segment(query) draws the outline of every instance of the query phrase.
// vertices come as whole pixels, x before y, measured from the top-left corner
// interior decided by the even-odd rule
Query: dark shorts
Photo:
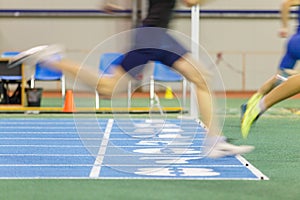
[[[298,60],[300,59],[300,33],[296,33],[298,34],[294,34],[289,40],[287,46],[286,54],[284,56],[280,64],[279,68],[282,69],[292,69],[294,68],[297,61]]]
[[[140,71],[139,69],[135,70],[136,67],[142,68],[143,65],[150,61],[159,61],[167,66],[172,67],[175,62],[185,54],[189,51],[178,42],[170,35],[166,31],[166,29],[156,28],[150,28],[144,27],[136,29],[134,36],[134,43],[131,50],[127,53],[126,53],[124,58],[121,64],[125,71],[129,72],[130,74],[134,75]]]

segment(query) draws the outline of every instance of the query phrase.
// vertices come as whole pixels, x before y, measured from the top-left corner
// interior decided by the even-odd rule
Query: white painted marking
[[[269,177],[268,177],[261,172],[261,171],[256,168],[246,160],[246,159],[239,155],[237,155],[236,158],[245,166],[256,176],[260,179],[263,180],[269,180]]]
[[[178,169],[182,174],[179,176],[198,176],[196,177],[203,176],[218,176],[221,174],[212,170],[214,169],[204,168],[183,168],[179,167]],[[140,168],[135,174],[141,175],[154,176],[177,176],[173,168],[166,168],[160,167],[162,168]]]
[[[172,133],[177,132],[183,132],[183,130],[179,128],[162,128],[161,132],[165,133],[169,133],[172,132],[170,133],[174,132]]]
[[[150,154],[178,154],[182,155],[187,154],[198,154],[201,152],[196,150],[187,148],[170,148],[166,149],[160,148],[149,148],[145,149],[138,149],[133,151],[137,153]]]
[[[189,137],[183,136],[180,134],[162,134],[157,137],[161,138],[165,138],[164,139],[168,138],[172,139],[181,138],[191,138]]]
[[[114,121],[113,119],[109,119],[106,129],[104,133],[100,148],[99,149],[98,153],[96,158],[92,169],[89,177],[94,178],[95,178],[99,177],[103,161],[104,157],[108,144],[110,135]]]

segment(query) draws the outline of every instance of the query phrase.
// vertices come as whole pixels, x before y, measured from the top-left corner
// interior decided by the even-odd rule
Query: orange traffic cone
[[[64,105],[63,112],[75,112],[75,110],[74,99],[72,90],[68,90],[66,93]]]

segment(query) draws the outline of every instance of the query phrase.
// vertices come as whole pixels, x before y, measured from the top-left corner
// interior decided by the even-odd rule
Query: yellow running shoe
[[[250,99],[248,100],[247,105],[249,105],[251,108],[251,105],[256,104],[263,96],[263,95],[259,93],[254,93],[256,94],[252,95]]]
[[[241,114],[241,122],[247,109],[248,105],[252,105],[254,103],[258,101],[256,100],[260,100],[263,96],[263,95],[259,93],[255,93],[255,94],[251,96],[251,97],[248,101],[247,103],[242,104],[240,108]]]
[[[256,93],[257,94],[253,95],[247,103],[247,107],[244,115],[241,122],[241,130],[243,138],[247,138],[248,135],[251,127],[254,122],[256,121],[259,116],[261,111],[258,105],[263,96],[263,95]]]

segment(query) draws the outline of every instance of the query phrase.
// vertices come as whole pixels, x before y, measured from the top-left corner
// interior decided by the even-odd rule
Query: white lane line
[[[108,144],[110,135],[113,125],[114,121],[113,119],[109,119],[103,137],[98,153],[96,158],[92,169],[90,173],[89,177],[94,178],[95,178],[99,177],[103,161]]]
[[[255,167],[243,157],[241,155],[237,155],[236,158],[246,167],[256,176],[258,177],[258,180],[269,180],[269,177],[268,177],[261,172],[260,170]]]

